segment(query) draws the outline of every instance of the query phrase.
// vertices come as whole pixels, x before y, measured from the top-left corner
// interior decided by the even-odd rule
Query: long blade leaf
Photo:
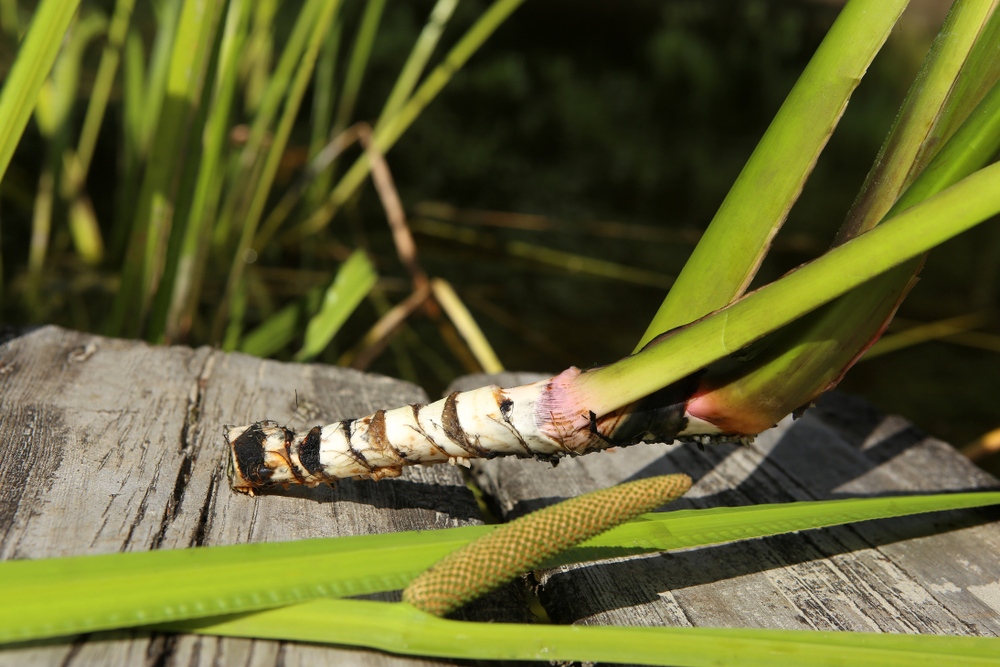
[[[841,243],[879,224],[904,189],[912,184],[948,137],[944,132],[954,130],[976,104],[992,83],[989,68],[982,68],[982,72],[963,69],[981,36],[988,40],[996,37],[995,31],[986,30],[998,0],[968,0],[955,3],[917,78],[907,97],[871,171],[835,242]]]
[[[289,86],[284,108],[266,154],[259,176],[254,185],[243,222],[243,229],[231,265],[221,305],[213,326],[212,340],[219,340],[227,319],[229,304],[241,281],[246,264],[244,257],[250,247],[292,130],[304,95],[311,80],[314,67],[321,47],[340,4],[340,0],[327,0],[317,11],[307,45]]]
[[[635,349],[639,349],[660,333],[694,320],[729,303],[746,289],[773,238],[785,219],[847,105],[848,100],[904,8],[907,0],[851,0],[841,12],[756,148]]]
[[[187,623],[166,626],[170,630],[235,636],[330,643],[369,647],[402,654],[453,658],[634,663],[680,667],[700,667],[734,665],[742,667],[835,667],[924,667],[1000,665],[1000,638],[958,637],[790,630],[532,625],[499,623],[476,623],[448,620],[426,614],[408,605],[358,600],[318,600],[206,625]]]
[[[1000,212],[1000,163],[995,163],[973,174],[931,198],[734,303],[647,347],[639,353],[604,367],[581,374],[573,383],[575,398],[596,414],[603,415],[650,394],[724,357],[907,260],[917,256]]]
[[[36,11],[0,94],[0,180],[4,175],[34,107],[40,91],[60,49],[63,36],[66,32],[81,0],[43,0]]]
[[[424,70],[426,64],[434,50],[443,31],[458,3],[458,0],[437,0],[428,20],[417,40],[395,83],[375,125],[376,131],[380,128],[386,119],[393,117],[409,98]]]
[[[164,269],[164,248],[170,235],[179,183],[178,175],[183,166],[182,159],[191,149],[192,139],[186,133],[200,102],[214,38],[214,26],[223,2],[204,3],[185,0],[180,16],[170,58],[163,104],[150,149],[149,164],[144,175],[124,265],[122,269],[121,287],[115,299],[108,329],[109,333],[137,335],[142,327]]]
[[[168,551],[129,553],[0,563],[0,597],[19,603],[0,606],[0,643],[265,609],[325,596],[347,596],[398,589],[449,552],[492,530],[489,525],[450,529]],[[719,543],[871,519],[1000,503],[1000,491],[958,494],[828,501],[654,513],[616,528],[561,555],[549,565]],[[261,572],[281,572],[280,578],[259,576]]]
[[[924,260],[919,256],[896,267],[759,341],[745,363],[732,364],[732,359],[707,370],[701,381],[697,400],[687,408],[699,417],[744,432],[760,432],[835,385],[880,334],[915,281],[914,275]],[[983,99],[963,124],[921,173],[915,182],[898,198],[887,216],[892,216],[943,190],[987,164],[1000,148],[1000,86],[999,82]]]
[[[332,283],[325,293],[319,312],[311,318],[306,328],[304,343],[302,349],[294,356],[297,361],[312,359],[325,349],[347,319],[354,311],[375,284],[378,275],[363,250],[356,250],[341,267]]]
[[[397,114],[386,121],[384,126],[374,136],[375,143],[384,155],[413,123],[423,110],[428,105],[485,41],[524,0],[496,0],[452,49],[441,64],[432,71],[409,100]],[[340,208],[353,194],[365,179],[371,168],[367,154],[363,154],[342,177],[321,208],[291,232],[300,236],[307,236],[326,226]],[[269,237],[262,234],[255,239],[254,248],[259,249],[267,244]]]

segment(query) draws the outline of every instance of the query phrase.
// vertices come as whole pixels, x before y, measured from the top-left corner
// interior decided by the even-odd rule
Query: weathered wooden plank
[[[477,510],[456,469],[446,466],[410,469],[398,480],[341,483],[336,489],[297,490],[255,498],[232,494],[225,485],[221,425],[270,418],[301,427],[425,399],[419,388],[392,380],[319,366],[284,364],[204,349],[150,347],[46,327],[0,345],[0,558],[19,558],[234,543],[463,525],[477,520]],[[995,561],[1000,535],[995,513],[956,512],[941,515],[879,522],[675,553],[562,568],[541,574],[539,594],[557,622],[780,627],[996,635],[1000,629],[1000,569]],[[479,468],[479,479],[507,519],[563,498],[633,478],[684,470],[697,479],[694,490],[678,507],[701,507],[990,486],[997,483],[942,444],[920,434],[902,419],[884,416],[854,399],[833,395],[795,424],[784,423],[749,447],[640,446],[565,461],[557,468],[531,461],[495,460]],[[362,651],[249,640],[152,634],[136,631],[83,637],[74,643],[52,642],[0,651],[0,664],[344,664],[439,664]],[[524,620],[515,594],[478,616]],[[503,378],[512,385],[537,379],[523,375]],[[464,389],[484,381],[467,377]]]
[[[242,424],[269,418],[301,428],[427,399],[422,389],[404,382],[333,367],[281,363],[204,348],[159,347],[45,327],[0,344],[0,558],[33,558],[441,528],[480,522],[478,509],[458,470],[450,466],[407,469],[401,479],[378,482],[342,481],[336,488],[296,489],[252,498],[230,492],[224,471],[226,451],[221,435],[223,424]],[[232,665],[428,665],[440,662],[405,659],[371,652],[263,641],[155,634],[140,631],[86,636],[73,643],[51,642],[0,651],[0,664],[123,665],[148,664]],[[500,600],[508,619],[523,620],[523,610],[502,592]],[[502,616],[495,603],[472,614]]]
[[[556,623],[785,628],[996,636],[1000,633],[1000,525],[995,509],[944,513],[880,521],[658,555],[571,566],[541,573],[538,588],[541,600]],[[497,459],[476,465],[476,479],[506,520],[570,496],[636,478],[676,472],[688,472],[697,481],[688,496],[669,508],[680,509],[996,487],[998,483],[944,443],[925,436],[901,418],[883,415],[860,399],[833,393],[798,421],[786,420],[748,447],[721,445],[701,452],[693,445],[641,445],[561,461],[557,468],[532,460]],[[468,376],[450,389],[469,389],[494,380],[505,387],[537,380],[541,376],[509,373],[494,377]]]

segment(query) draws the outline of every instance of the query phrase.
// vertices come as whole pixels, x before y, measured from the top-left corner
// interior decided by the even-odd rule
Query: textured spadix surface
[[[585,540],[639,515],[648,512],[681,496],[691,487],[692,479],[683,473],[644,479],[593,492],[556,504],[515,520],[453,552],[412,581],[403,593],[403,600],[424,611],[441,616],[496,588],[520,574],[535,568],[553,556]]]

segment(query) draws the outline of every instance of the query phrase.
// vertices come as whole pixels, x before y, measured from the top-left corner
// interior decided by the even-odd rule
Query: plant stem
[[[974,173],[955,185],[776,281],[748,295],[729,306],[657,341],[640,352],[608,366],[584,373],[574,380],[565,405],[586,406],[598,415],[607,414],[656,391],[742,348],[757,339],[901,263],[918,256],[944,241],[1000,212],[1000,166],[999,162]],[[574,415],[574,423],[582,427],[580,415]]]
[[[101,125],[117,71],[122,47],[126,37],[135,0],[118,0],[108,31],[107,43],[102,54],[82,128],[77,148],[77,156],[84,181],[89,170]]]

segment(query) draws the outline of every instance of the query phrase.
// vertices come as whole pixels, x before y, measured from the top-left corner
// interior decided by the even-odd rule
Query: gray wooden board
[[[1000,636],[1000,515],[995,508],[919,515],[662,554],[575,565],[538,573],[538,594],[554,622],[608,625],[745,627]],[[699,450],[695,445],[638,445],[561,461],[557,467],[533,460],[497,459],[476,464],[475,477],[505,520],[559,500],[624,481],[684,471],[696,480],[691,492],[669,510],[941,491],[996,489],[998,482],[944,443],[924,435],[901,417],[885,416],[861,399],[831,392],[797,421],[786,420],[748,446],[722,445]],[[454,383],[451,390],[466,390],[492,381],[507,387],[537,380],[539,375],[507,373],[496,376],[468,376]]]
[[[224,474],[226,448],[221,434],[223,425],[270,419],[301,428],[427,399],[423,391],[410,383],[339,368],[265,361],[242,354],[227,354],[207,348],[160,347],[78,333],[48,326],[0,343],[0,559],[32,558],[177,548],[452,527],[480,522],[478,509],[457,468],[450,466],[408,468],[400,479],[377,482],[343,481],[334,488],[298,489],[251,498],[231,492]],[[441,664],[366,651],[265,641],[130,631],[0,649],[0,665],[300,665],[351,664],[367,666]],[[520,621],[526,617],[510,588],[469,615]]]

